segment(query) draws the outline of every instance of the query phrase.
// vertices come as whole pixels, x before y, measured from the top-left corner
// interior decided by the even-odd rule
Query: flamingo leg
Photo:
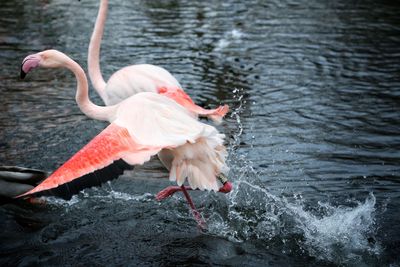
[[[187,191],[186,187],[183,185],[182,184],[181,189],[192,211],[193,215],[197,222],[200,229],[204,229],[205,227],[205,221],[202,219],[200,214],[195,207],[193,202],[188,192]]]
[[[179,191],[183,191],[181,186],[169,186],[157,193],[156,198],[157,201],[160,201],[171,196],[177,192]],[[222,187],[220,187],[218,192],[223,193],[229,193],[232,189],[232,183],[228,181],[224,183]],[[188,190],[194,190],[189,186],[185,186],[185,189]]]
[[[170,196],[171,196],[177,192],[182,190],[181,186],[169,186],[165,188],[158,193],[157,192],[156,199],[158,201],[160,201]],[[191,187],[187,186],[186,186],[185,190],[193,190]]]
[[[188,203],[197,222],[200,229],[204,229],[205,227],[205,221],[201,218],[200,214],[195,207],[193,202],[188,192],[186,191],[190,190],[194,190],[189,186],[185,186],[183,185],[181,186],[169,186],[159,192],[156,196],[156,200],[160,201],[170,196],[179,191],[182,191]],[[232,189],[232,183],[228,181],[227,177],[223,174],[222,173],[217,177],[223,185],[224,186],[220,187],[218,192],[225,193],[229,193]]]

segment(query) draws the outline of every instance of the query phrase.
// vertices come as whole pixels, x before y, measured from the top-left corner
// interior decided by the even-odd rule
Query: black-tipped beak
[[[26,74],[23,70],[23,64],[21,65],[20,78],[23,79],[26,77]]]
[[[23,60],[23,61],[21,65],[21,70],[20,75],[21,79],[24,79],[28,72],[37,67],[39,67],[39,64],[41,60],[41,56],[38,54],[33,54],[28,56]]]

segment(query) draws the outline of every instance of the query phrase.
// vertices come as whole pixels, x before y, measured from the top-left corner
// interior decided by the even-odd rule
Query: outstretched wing
[[[81,190],[88,187],[97,186],[109,180],[115,179],[127,169],[132,169],[131,164],[140,164],[150,159],[151,156],[157,153],[161,149],[147,146],[143,146],[135,142],[126,128],[111,124],[73,156],[51,175],[36,187],[29,191],[17,197],[21,197],[31,195],[39,196],[44,195],[53,195],[68,199]]]

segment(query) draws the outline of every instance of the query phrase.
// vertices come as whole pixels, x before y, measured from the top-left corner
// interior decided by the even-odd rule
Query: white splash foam
[[[231,168],[231,176],[235,178],[233,191],[227,195],[227,215],[225,210],[212,210],[207,222],[209,233],[217,235],[221,235],[233,241],[240,242],[255,239],[262,239],[268,242],[279,239],[284,243],[301,233],[302,240],[291,241],[298,245],[301,250],[307,251],[309,255],[338,264],[362,262],[362,255],[368,254],[379,255],[382,250],[378,240],[374,240],[375,232],[376,200],[373,193],[362,202],[350,201],[346,202],[347,206],[334,206],[328,203],[318,203],[320,211],[316,214],[305,209],[306,202],[301,195],[296,197],[293,204],[284,197],[274,195],[267,190],[260,181],[259,175],[253,167],[247,156],[237,153],[243,131],[241,116],[243,108],[243,93],[238,89],[234,89],[234,98],[237,103],[230,116],[234,119],[236,131],[233,136],[228,147],[230,154],[228,161]]]
[[[373,231],[375,220],[375,207],[376,199],[372,193],[363,203],[358,202],[356,207],[334,207],[326,203],[319,203],[320,208],[328,213],[323,216],[317,216],[303,209],[303,207],[291,204],[286,205],[289,210],[293,212],[293,219],[297,222],[297,226],[303,233],[305,240],[306,249],[309,251],[310,255],[337,263],[343,264],[358,257],[357,256],[360,252],[365,251],[375,254],[379,254],[381,249],[379,244],[372,246],[368,241],[369,236]]]
[[[225,33],[223,37],[218,42],[214,50],[215,51],[220,51],[226,48],[227,47],[232,43],[240,41],[244,34],[240,30],[234,29],[230,31]]]
[[[135,195],[116,191],[111,188],[105,190],[101,188],[92,188],[89,190],[83,190],[80,194],[72,196],[71,200],[65,200],[60,198],[49,196],[51,197],[42,197],[43,202],[51,205],[60,206],[64,207],[69,208],[79,203],[84,199],[91,198],[95,199],[95,198],[103,200],[114,200],[133,201],[137,201],[146,202],[154,200],[154,195],[149,193],[139,194]]]
[[[128,201],[134,200],[132,201],[141,201],[145,202],[154,200],[154,195],[149,193],[147,193],[135,195],[117,191],[111,190],[108,195],[104,196],[100,196],[103,197],[111,199],[118,199]]]
[[[325,210],[317,215],[305,209],[303,199],[295,203],[291,203],[283,197],[275,196],[262,187],[245,181],[235,181],[234,191],[230,195],[228,199],[228,216],[223,216],[214,214],[208,219],[209,231],[214,234],[226,237],[232,241],[240,242],[255,239],[263,239],[267,242],[277,237],[283,241],[290,239],[295,235],[300,234],[304,237],[301,242],[296,241],[302,250],[307,251],[310,255],[322,260],[326,260],[338,264],[346,264],[350,262],[362,262],[362,255],[379,255],[382,249],[378,241],[374,239],[375,233],[375,208],[376,200],[372,193],[364,202],[353,202],[351,207],[340,206],[336,207],[326,203],[319,203],[320,210]],[[368,241],[372,237],[372,242]]]
[[[237,39],[241,38],[243,35],[244,34],[240,31],[236,29],[233,29],[230,34],[231,34],[232,38]]]
[[[74,195],[70,200],[66,200],[59,198],[51,196],[47,197],[43,197],[39,198],[42,199],[44,203],[52,205],[59,206],[69,207],[73,206],[79,202],[79,198],[78,195]]]

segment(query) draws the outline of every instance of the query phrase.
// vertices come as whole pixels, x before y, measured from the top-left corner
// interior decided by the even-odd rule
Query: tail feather
[[[222,144],[223,140],[223,135],[219,135],[214,132],[214,134],[200,138],[194,143],[188,143],[174,150],[174,160],[173,160],[169,179],[172,181],[176,181],[178,185],[182,185],[187,178],[190,187],[194,189],[219,191],[217,190],[219,189],[217,176],[221,173],[225,173],[229,170],[225,162],[226,156],[226,152],[225,148]]]
[[[191,187],[195,187],[198,186],[200,190],[211,190],[218,191],[218,184],[216,178],[215,171],[211,168],[207,168],[207,163],[205,163],[200,161],[196,161],[198,162],[192,162],[195,163],[188,166],[189,171],[192,175],[188,177],[188,182]]]

